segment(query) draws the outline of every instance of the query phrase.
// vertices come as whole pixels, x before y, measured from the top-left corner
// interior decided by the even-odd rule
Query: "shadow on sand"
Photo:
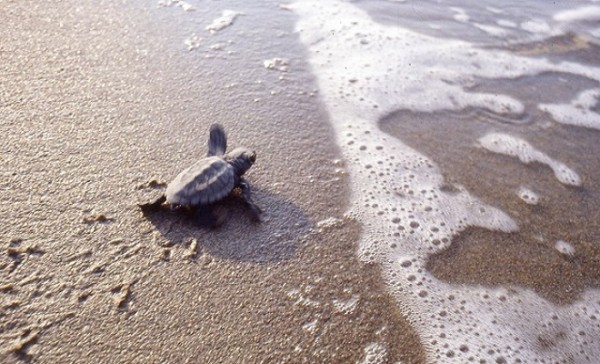
[[[274,194],[258,189],[253,189],[253,198],[263,211],[260,222],[254,221],[251,213],[240,197],[233,195],[228,197],[213,207],[225,216],[223,224],[215,228],[207,227],[198,224],[193,215],[181,210],[170,210],[167,206],[151,211],[142,210],[143,214],[172,245],[187,243],[192,239],[197,239],[198,249],[216,258],[248,262],[265,263],[282,261],[288,259],[294,255],[303,237],[307,235],[311,225],[307,216],[294,204]]]

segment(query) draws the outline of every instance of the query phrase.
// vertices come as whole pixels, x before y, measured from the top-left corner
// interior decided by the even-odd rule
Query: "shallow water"
[[[512,0],[500,2],[487,0],[474,2],[466,1],[434,1],[430,0],[420,1],[369,0],[354,2],[358,6],[367,11],[371,17],[378,22],[393,26],[401,26],[422,33],[442,38],[460,39],[480,44],[496,45],[503,42],[524,42],[543,39],[552,36],[572,32],[585,36],[598,37],[599,21],[598,1],[582,0],[550,3],[538,0],[518,1]]]

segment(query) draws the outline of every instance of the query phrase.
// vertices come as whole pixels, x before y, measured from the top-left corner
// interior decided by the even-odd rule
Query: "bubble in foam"
[[[331,302],[336,310],[337,311],[348,315],[353,314],[355,310],[358,305],[360,298],[359,294],[354,294],[350,299],[344,300],[339,300],[335,299]]]
[[[579,126],[596,129],[600,130],[600,114],[594,111],[593,109],[600,101],[600,88],[599,88],[582,91],[570,104],[540,104],[539,109],[549,113],[553,118],[555,120],[560,123]]]
[[[478,140],[481,145],[486,149],[495,153],[502,154],[519,158],[522,162],[527,164],[533,162],[537,162],[548,165],[553,171],[557,179],[562,183],[568,185],[577,186],[581,185],[581,180],[578,174],[572,170],[563,163],[555,160],[542,152],[536,149],[524,140],[510,135],[499,133],[490,133]]]
[[[517,194],[521,200],[522,200],[526,203],[532,205],[537,205],[539,202],[539,195],[527,187],[521,186],[517,192]]]
[[[339,226],[343,224],[343,220],[339,218],[335,217],[328,217],[316,223],[316,226],[319,231],[321,231],[332,228],[333,227]]]
[[[575,253],[575,249],[572,245],[567,242],[563,240],[558,240],[555,244],[555,249],[560,253],[569,256],[573,256]]]
[[[289,60],[285,58],[282,58],[277,57],[263,61],[263,65],[266,69],[273,70],[278,70],[282,72],[288,72]]]
[[[302,329],[309,332],[309,333],[313,334],[316,332],[318,323],[318,319],[315,319],[315,320],[308,322],[302,325]]]
[[[202,40],[203,39],[195,34],[192,34],[192,35],[184,40],[184,43],[187,47],[188,51],[191,51],[195,49],[199,48]]]

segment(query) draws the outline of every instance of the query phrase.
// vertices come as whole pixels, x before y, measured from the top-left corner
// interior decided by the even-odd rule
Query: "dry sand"
[[[359,224],[343,217],[348,181],[336,168],[344,169],[317,97],[310,96],[316,86],[303,60],[304,53],[292,33],[293,15],[282,11],[282,16],[213,36],[203,47],[222,42],[236,52],[188,53],[182,41],[189,35],[184,29],[198,20],[182,17],[180,24],[170,21],[179,8],[157,9],[152,2],[88,1],[41,2],[32,0],[1,2],[0,55],[0,162],[0,245],[4,251],[0,257],[0,361],[46,363],[310,362],[347,363],[364,360],[369,344],[378,343],[387,349],[389,362],[424,363],[421,343],[382,286],[376,267],[362,265],[355,256]],[[171,213],[146,219],[135,205],[154,194],[148,181],[169,179],[204,153],[209,124],[221,122],[229,133],[231,146],[244,145],[258,150],[258,161],[248,175],[258,204],[266,211],[263,223],[252,225],[240,205],[229,203],[230,219],[220,230],[206,231]],[[281,73],[263,68],[262,61],[282,53],[293,58],[293,71],[280,80]],[[200,17],[208,24],[222,9],[213,8]],[[261,15],[263,5],[244,10],[247,17]],[[275,38],[271,32],[275,22],[283,31]]]

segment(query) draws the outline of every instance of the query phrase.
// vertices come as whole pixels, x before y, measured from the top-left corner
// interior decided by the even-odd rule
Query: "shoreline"
[[[464,39],[429,36],[403,25],[401,16],[395,26],[379,22],[357,5],[342,1],[297,0],[292,8],[300,17],[296,27],[307,49],[342,152],[347,160],[352,189],[351,209],[364,228],[357,254],[365,261],[380,263],[388,290],[400,305],[414,314],[413,325],[426,346],[428,361],[460,364],[466,361],[526,361],[569,360],[588,362],[596,353],[595,339],[600,333],[596,324],[597,276],[594,229],[581,235],[583,241],[570,241],[590,221],[582,216],[598,199],[586,185],[596,178],[586,168],[592,158],[577,157],[594,149],[588,144],[577,149],[578,135],[587,135],[593,142],[594,131],[580,130],[574,137],[576,153],[566,157],[559,144],[568,141],[553,134],[557,130],[567,130],[539,111],[570,110],[559,118],[570,123],[583,114],[593,126],[592,101],[579,101],[597,92],[598,77],[600,68],[575,61],[553,63],[552,57],[526,57],[499,47],[484,47]],[[529,117],[541,119],[531,132],[547,144],[526,137]],[[527,201],[542,195],[540,207],[528,212]],[[478,119],[484,119],[486,134],[473,136]],[[574,54],[593,52],[595,47],[584,50],[575,42]],[[570,77],[588,80],[576,86],[569,83]],[[412,5],[398,5],[398,9],[413,11]],[[570,169],[571,164],[577,165],[582,176]],[[390,116],[386,131],[380,122]],[[525,184],[507,191],[514,182]],[[573,228],[572,235],[564,232],[565,227]],[[447,14],[441,4],[438,15]],[[436,20],[422,25],[438,26]]]

